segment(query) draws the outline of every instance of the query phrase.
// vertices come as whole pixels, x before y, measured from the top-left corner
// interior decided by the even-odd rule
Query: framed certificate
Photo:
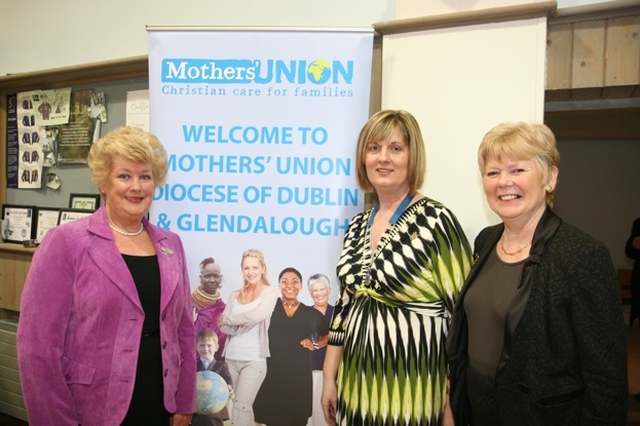
[[[60,209],[56,208],[41,207],[37,207],[37,216],[35,238],[38,245],[42,240],[42,239],[49,229],[57,226],[59,217]]]
[[[60,209],[58,221],[58,225],[60,225],[71,222],[84,217],[88,216],[94,213],[94,210],[69,209]]]
[[[71,209],[92,210],[96,210],[100,204],[100,194],[82,194],[72,193],[70,194],[69,207]]]
[[[36,207],[34,206],[15,205],[9,204],[2,204],[2,219],[4,222],[2,228],[3,232],[2,239],[7,242],[23,243],[23,241],[32,239],[35,228],[34,223],[35,211]]]

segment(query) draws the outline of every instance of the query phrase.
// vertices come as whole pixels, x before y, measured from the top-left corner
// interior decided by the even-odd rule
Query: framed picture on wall
[[[83,217],[89,216],[94,213],[94,210],[73,209],[71,208],[69,209],[60,209],[58,221],[57,225],[60,225],[74,221]]]
[[[37,243],[39,244],[46,233],[53,227],[57,226],[59,217],[60,210],[59,208],[39,207],[37,209],[37,216],[35,238]]]
[[[2,240],[6,242],[22,243],[23,241],[32,239],[32,235],[34,231],[35,206],[30,206],[7,204],[2,204],[2,222],[0,227]]]
[[[100,203],[100,194],[85,194],[71,193],[69,201],[69,208],[72,209],[91,210],[95,210],[99,207]]]

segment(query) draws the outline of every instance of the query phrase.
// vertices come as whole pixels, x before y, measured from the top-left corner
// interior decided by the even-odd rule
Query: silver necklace
[[[140,225],[140,229],[138,231],[132,232],[126,232],[114,226],[110,223],[109,222],[109,227],[116,232],[122,235],[127,236],[135,236],[139,235],[143,232],[144,228],[144,225],[141,221]]]

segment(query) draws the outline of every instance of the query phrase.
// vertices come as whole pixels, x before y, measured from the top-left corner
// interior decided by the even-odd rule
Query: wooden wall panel
[[[636,16],[609,19],[607,31],[606,58],[604,86],[636,85],[640,83],[640,19]]]
[[[594,19],[568,22],[564,19],[557,22],[551,20],[548,27],[547,44],[547,65],[546,90],[556,94],[554,101],[561,100],[567,90],[571,92],[570,99],[592,99],[597,92],[581,93],[573,93],[577,89],[614,88],[620,90],[607,90],[601,93],[609,98],[628,98],[630,93],[634,93],[640,83],[640,15],[636,12],[630,15],[594,18]]]
[[[570,89],[571,80],[573,37],[573,24],[563,24],[549,27],[547,37],[547,65],[546,88],[548,90]]]
[[[16,352],[16,340],[15,325],[11,324],[5,324],[4,321],[0,321],[0,412],[8,414],[12,416],[27,421],[27,416],[24,404],[20,382]]]
[[[574,32],[572,58],[571,88],[602,87],[604,80],[605,35],[604,20],[595,20],[593,21],[579,22],[574,24]]]
[[[32,256],[32,252],[20,252],[0,251],[0,310],[5,309],[13,311],[19,311],[21,294],[31,262]]]

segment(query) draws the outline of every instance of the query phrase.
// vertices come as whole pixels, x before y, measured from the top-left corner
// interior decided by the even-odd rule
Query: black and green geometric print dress
[[[340,293],[334,312],[329,334],[329,344],[344,346],[338,376],[338,403],[337,424],[342,425],[439,425],[446,397],[447,368],[445,346],[451,311],[471,265],[471,248],[455,216],[444,205],[424,197],[407,208],[398,219],[382,236],[375,254],[371,252],[368,225],[372,209],[357,215],[352,219],[345,236],[343,249],[337,268],[337,274],[340,281]]]

